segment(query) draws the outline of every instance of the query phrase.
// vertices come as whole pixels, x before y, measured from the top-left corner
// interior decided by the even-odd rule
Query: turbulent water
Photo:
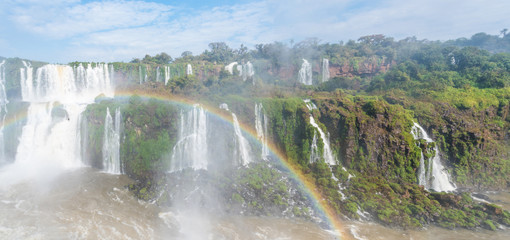
[[[442,165],[439,148],[436,144],[434,148],[435,154],[431,159],[428,159],[428,165],[429,166],[425,167],[425,161],[423,153],[421,153],[420,166],[418,170],[418,183],[424,187],[429,190],[431,189],[437,191],[454,191],[456,188],[454,184],[450,182],[450,178],[446,168]],[[411,132],[415,140],[424,139],[428,143],[434,142],[428,135],[424,129],[418,124],[415,122]]]

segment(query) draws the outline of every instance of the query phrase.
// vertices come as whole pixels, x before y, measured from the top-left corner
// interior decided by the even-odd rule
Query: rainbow
[[[310,198],[315,208],[320,214],[324,216],[327,224],[334,232],[334,234],[338,235],[343,239],[351,239],[352,237],[347,233],[334,209],[329,204],[316,187],[313,179],[304,175],[299,166],[288,160],[282,152],[277,148],[275,144],[268,141],[267,145],[270,152],[288,171],[293,179],[297,180],[303,186],[306,193]],[[138,96],[144,99],[151,99],[183,105],[190,106],[197,103],[197,101],[174,95],[170,95],[161,91],[154,93],[150,93],[146,90],[140,89],[130,89],[126,90],[117,90],[115,93],[115,98],[128,98],[134,96]],[[209,104],[201,102],[201,106],[208,112],[233,125],[230,113]],[[26,111],[22,111],[13,114],[0,125],[0,128],[7,127],[25,119],[27,115]],[[258,140],[256,132],[252,127],[240,122],[240,126],[243,132],[247,133],[250,137],[260,144],[264,144]]]

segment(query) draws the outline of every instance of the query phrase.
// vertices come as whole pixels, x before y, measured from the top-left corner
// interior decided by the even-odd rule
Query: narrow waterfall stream
[[[426,188],[424,189],[439,191],[439,192],[446,191],[454,191],[457,187],[450,181],[450,177],[446,168],[442,164],[441,160],[439,147],[435,144],[434,149],[435,154],[428,161],[428,166],[425,167],[425,160],[423,152],[421,153],[420,166],[418,170],[418,183]],[[428,143],[433,143],[434,141],[429,136],[423,128],[419,124],[415,122],[411,132],[415,140],[423,139]]]

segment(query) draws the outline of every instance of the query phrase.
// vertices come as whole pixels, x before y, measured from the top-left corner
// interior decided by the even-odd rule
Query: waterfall
[[[317,131],[323,143],[323,157],[325,162],[330,165],[336,165],[336,161],[334,156],[332,152],[329,140],[329,132],[327,136],[318,125],[315,120],[312,114],[310,114],[310,123]],[[319,158],[316,156],[318,151],[316,141],[317,141],[315,133],[314,134],[314,138],[311,145],[311,151],[310,162],[314,162]],[[317,107],[314,103],[309,100],[311,99],[306,99],[302,100],[304,101],[307,107],[310,111],[314,109],[317,109]]]
[[[429,163],[426,169],[425,164],[423,152],[421,153],[420,166],[418,170],[418,184],[422,185],[428,190],[433,190],[441,192],[444,191],[454,191],[457,187],[448,179],[450,179],[449,175],[446,169],[442,164],[438,147],[436,143],[434,148],[435,154],[431,159],[427,159]],[[415,122],[412,129],[411,133],[415,140],[424,139],[428,143],[434,142],[428,135],[424,129],[417,123]]]
[[[107,65],[97,64],[94,68],[90,64],[86,70],[79,73],[69,66],[65,65],[54,65],[50,64],[37,69],[36,78],[31,80],[30,74],[21,75],[22,100],[28,102],[27,121],[22,130],[15,160],[15,164],[24,164],[33,168],[50,165],[66,168],[80,166],[81,162],[80,125],[80,115],[85,109],[88,103],[94,103],[94,98],[101,94],[113,97],[113,91],[108,74]],[[29,65],[25,63],[25,68],[29,70]]]
[[[141,86],[142,82],[142,69],[140,64],[139,66],[139,83]]]
[[[160,68],[159,65],[156,69],[156,82],[160,82]]]
[[[312,85],[312,71],[310,63],[305,59],[302,59],[303,61],[301,68],[298,73],[298,81],[303,84],[306,85]]]
[[[261,158],[264,160],[268,160],[269,154],[267,143],[268,132],[267,128],[268,120],[267,116],[264,114],[263,105],[261,104],[257,104],[256,102],[255,107],[255,126],[257,134],[258,139],[262,145],[261,154]]]
[[[236,137],[236,143],[239,153],[239,158],[238,158],[241,165],[246,166],[251,162],[251,159],[250,154],[251,150],[248,141],[244,137],[241,130],[237,117],[233,112],[232,115],[234,125],[234,129]]]
[[[227,111],[230,111],[228,107],[228,104],[224,103],[221,103],[219,106],[219,108]]]
[[[112,85],[115,81],[115,73],[114,66],[112,65],[110,65],[110,73],[109,77],[111,82],[112,82]]]
[[[107,108],[104,126],[104,133],[102,154],[103,156],[103,168],[105,172],[113,174],[122,174],[123,170],[121,166],[120,157],[120,131],[121,117],[120,108],[115,109],[115,121],[113,121],[109,108]]]
[[[186,71],[186,75],[192,75],[193,73],[191,64],[187,64]]]
[[[324,82],[328,81],[330,77],[329,66],[329,60],[325,58],[324,58],[322,62],[322,82]]]
[[[225,65],[225,70],[229,72],[230,74],[234,74],[233,73],[234,66],[238,65],[238,62],[233,62],[231,63],[226,66]]]
[[[165,84],[166,86],[171,77],[170,67],[169,66],[165,66],[164,70],[165,80]]]
[[[20,68],[20,78],[21,86],[25,86],[22,90],[22,98],[29,96],[33,94],[33,69],[30,62],[21,61],[23,62],[24,68]]]
[[[318,152],[317,139],[317,135],[315,131],[314,133],[311,146],[310,154],[310,158],[309,162],[312,163],[314,163],[320,160],[320,156]]]
[[[7,114],[7,107],[8,101],[5,88],[6,79],[5,78],[5,70],[4,63],[5,65],[5,60],[3,60],[0,64],[0,125],[0,164],[6,161],[5,150],[5,142],[3,130],[4,130],[5,118]]]
[[[245,81],[249,78],[252,78],[254,75],[255,74],[253,69],[253,65],[248,60],[248,62],[242,65],[242,69],[241,74],[243,81]],[[253,83],[254,85],[254,82]]]
[[[205,110],[198,105],[194,105],[192,109],[186,112],[181,111],[180,116],[180,126],[179,139],[173,149],[171,159],[170,172],[180,171],[186,168],[191,168],[195,170],[202,169],[207,169],[208,165],[208,160],[207,156],[208,151],[207,138],[207,116]]]

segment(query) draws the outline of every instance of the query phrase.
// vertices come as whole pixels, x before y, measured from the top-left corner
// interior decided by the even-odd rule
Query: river
[[[126,175],[112,175],[87,167],[64,171],[53,178],[41,180],[37,178],[18,182],[10,185],[3,184],[0,191],[0,239],[334,239],[338,237],[330,231],[324,229],[313,223],[301,220],[265,217],[227,216],[208,216],[202,213],[176,209],[163,209],[154,204],[138,200],[124,187],[132,181]],[[355,239],[510,239],[510,230],[489,231],[484,229],[470,230],[449,230],[437,227],[430,227],[420,230],[402,230],[389,228],[373,223],[366,222],[344,221],[344,232],[351,233]],[[508,210],[510,206],[510,192],[493,192],[486,194]],[[6,171],[0,173],[6,175]]]

